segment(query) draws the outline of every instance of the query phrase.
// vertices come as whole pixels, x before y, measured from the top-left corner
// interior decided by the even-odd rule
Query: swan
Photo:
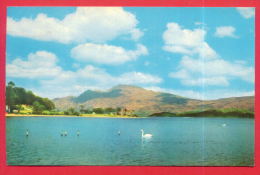
[[[26,132],[26,136],[29,136],[29,132],[27,128]]]
[[[121,134],[120,129],[118,132],[119,137]]]
[[[142,129],[141,128],[142,138],[147,138],[148,139],[152,137],[154,135],[150,134],[144,134],[144,130]]]
[[[80,135],[80,131],[77,131],[77,136],[79,136]]]
[[[68,136],[66,135],[68,134],[66,130],[64,133],[64,136]]]
[[[223,125],[222,123],[222,127],[226,127],[226,126],[225,122]]]

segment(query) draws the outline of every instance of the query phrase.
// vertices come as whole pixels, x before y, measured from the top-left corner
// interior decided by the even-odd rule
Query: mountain
[[[83,106],[85,109],[90,108],[115,108],[119,107],[129,109],[127,110],[142,111],[148,111],[149,113],[168,112],[181,112],[197,110],[218,109],[223,109],[234,108],[243,109],[251,111],[254,111],[254,96],[225,98],[216,100],[197,100],[183,97],[168,93],[156,92],[151,90],[147,90],[136,86],[122,85],[118,85],[107,91],[96,91],[88,90],[76,97],[71,97],[57,98],[53,100],[54,103],[57,109],[65,110],[71,107],[78,109]]]

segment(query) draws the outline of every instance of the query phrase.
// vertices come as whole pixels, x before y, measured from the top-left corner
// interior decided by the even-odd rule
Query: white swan
[[[141,128],[142,138],[147,138],[148,139],[152,137],[154,135],[150,134],[144,134],[144,130],[142,129]]]
[[[78,137],[80,135],[80,131],[78,129],[77,134]]]
[[[29,136],[29,130],[27,128],[26,132],[26,136]]]
[[[223,125],[222,123],[222,127],[224,127],[228,126],[224,123]]]

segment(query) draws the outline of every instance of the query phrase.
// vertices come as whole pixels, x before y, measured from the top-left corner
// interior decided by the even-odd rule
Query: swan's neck
[[[144,132],[145,131],[141,130],[142,134],[142,138],[144,136]]]

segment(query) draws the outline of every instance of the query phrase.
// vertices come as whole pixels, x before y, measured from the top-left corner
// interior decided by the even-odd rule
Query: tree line
[[[34,115],[35,114],[40,114],[45,110],[50,110],[48,111],[55,109],[55,106],[53,102],[47,98],[43,98],[36,95],[31,91],[28,91],[21,87],[16,87],[14,82],[11,81],[7,84],[6,89],[6,102],[7,110],[8,112],[12,112],[15,110],[19,111],[22,104],[23,105],[28,105],[32,106]]]
[[[90,114],[115,114],[120,115],[122,112],[123,110],[124,109],[119,107],[115,108],[109,108],[111,107],[105,108],[91,108],[85,109],[85,108],[82,104],[81,106],[80,104],[79,109],[71,108],[68,109],[63,112],[65,116],[66,115],[73,115]]]

